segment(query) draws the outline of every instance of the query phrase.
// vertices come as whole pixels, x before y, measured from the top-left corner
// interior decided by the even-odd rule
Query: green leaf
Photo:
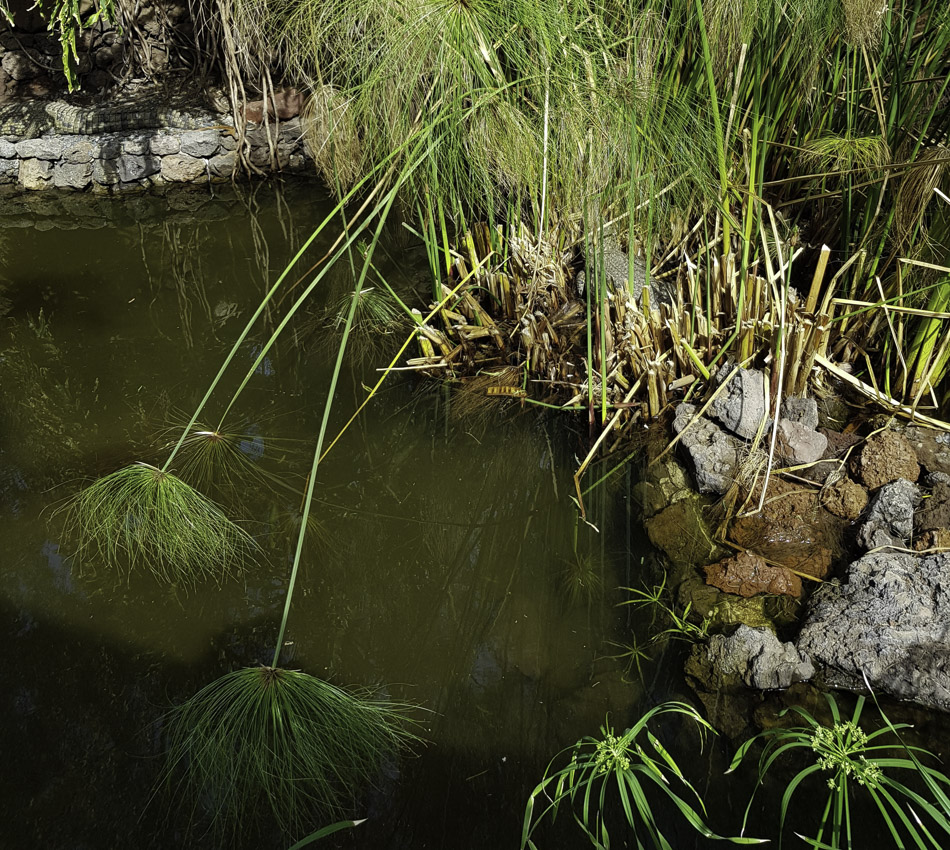
[[[324,827],[314,832],[292,845],[288,850],[298,850],[316,841],[326,837],[344,829],[355,827],[365,822],[365,819],[341,821]]]

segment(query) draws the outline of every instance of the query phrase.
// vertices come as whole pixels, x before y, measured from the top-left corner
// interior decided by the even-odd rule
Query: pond
[[[159,584],[147,574],[122,577],[76,562],[55,508],[81,484],[136,460],[162,461],[244,324],[290,257],[330,208],[318,185],[299,182],[157,197],[32,199],[6,203],[0,216],[0,364],[3,370],[0,442],[0,538],[5,542],[0,587],[3,686],[1,731],[3,846],[52,848],[185,847],[199,843],[188,830],[192,812],[153,790],[161,770],[163,713],[226,671],[270,661],[283,607],[302,492],[339,338],[337,314],[352,284],[347,270],[327,280],[301,319],[259,367],[228,424],[241,432],[241,452],[268,477],[216,483],[218,501],[263,543],[259,561],[239,579],[187,588]],[[569,495],[577,459],[587,451],[586,426],[510,402],[503,411],[471,409],[434,383],[398,372],[321,464],[316,490],[317,510],[290,619],[283,664],[347,686],[369,687],[424,708],[416,715],[425,744],[387,770],[356,814],[369,820],[342,843],[371,847],[516,847],[526,798],[557,751],[610,720],[620,726],[643,692],[618,646],[628,641],[630,610],[616,607],[650,555],[629,499],[629,469],[589,496],[592,528],[579,522]],[[338,433],[407,332],[395,327],[350,348],[328,433]],[[412,304],[425,302],[428,284],[424,254],[394,232],[378,271]],[[282,305],[238,353],[238,374],[254,360]],[[246,838],[247,847],[287,847],[287,840],[264,827]],[[557,846],[584,846],[568,817]],[[659,677],[651,702],[680,687]],[[329,236],[307,253],[315,261],[327,248]]]
[[[0,579],[0,636],[7,647],[0,665],[0,846],[72,850],[214,846],[205,830],[210,799],[182,800],[160,790],[167,711],[227,672],[271,661],[278,636],[306,481],[353,280],[345,264],[329,277],[259,365],[227,420],[243,464],[234,477],[212,476],[204,487],[261,545],[252,565],[238,577],[190,586],[160,584],[147,571],[123,576],[78,560],[58,509],[83,483],[138,460],[161,464],[260,299],[330,207],[318,183],[273,181],[252,186],[119,198],[47,195],[5,200],[0,210]],[[652,616],[621,604],[663,575],[643,532],[634,494],[638,463],[596,465],[586,480],[604,482],[585,495],[589,524],[578,519],[571,476],[591,445],[586,420],[501,398],[490,402],[407,372],[396,371],[321,463],[304,559],[281,658],[282,666],[413,705],[421,743],[399,761],[387,761],[353,813],[366,822],[315,847],[424,848],[518,847],[526,800],[556,753],[608,722],[619,731],[665,699],[696,701],[682,674],[687,643],[674,641],[637,662],[631,648],[651,636]],[[754,782],[754,758],[728,780],[722,779],[736,742],[708,741],[701,757],[696,728],[668,716],[654,727],[705,799],[713,829],[735,835]],[[384,309],[350,341],[327,435],[339,434],[410,331]],[[377,271],[408,304],[426,304],[430,285],[424,251],[395,229],[376,258]],[[201,427],[212,427],[288,304],[279,298],[241,348]],[[810,690],[724,699],[720,709],[774,726],[778,710],[800,699],[814,712],[824,700]],[[751,811],[750,834],[777,838],[777,806],[803,759],[771,774]],[[940,754],[947,748],[946,718],[887,704],[891,717],[918,724],[917,741]],[[285,850],[292,842],[263,816],[220,846]],[[537,834],[539,848],[590,847],[566,811]],[[711,846],[659,804],[656,809],[676,850]],[[812,830],[827,794],[819,776],[816,797],[801,795],[795,828]],[[881,847],[879,822],[854,805],[857,839]],[[306,269],[325,254],[333,232],[312,244],[301,264]],[[177,457],[175,471],[198,476],[186,453]]]

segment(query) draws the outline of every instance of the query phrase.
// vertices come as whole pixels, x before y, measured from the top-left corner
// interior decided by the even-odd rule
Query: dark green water
[[[155,790],[163,749],[162,717],[169,709],[229,670],[271,662],[286,591],[301,497],[339,338],[333,319],[353,285],[346,268],[330,276],[254,375],[225,427],[237,431],[242,456],[266,475],[210,485],[216,498],[261,543],[261,557],[241,579],[189,589],[157,584],[148,573],[127,579],[77,564],[55,509],[84,482],[140,459],[160,463],[264,292],[329,209],[318,184],[298,183],[152,197],[41,196],[0,202],[0,642],[0,849],[92,850],[213,847],[190,814]],[[408,371],[395,374],[321,464],[316,507],[281,664],[424,707],[416,716],[426,744],[384,768],[352,814],[366,823],[318,847],[478,850],[518,846],[525,801],[554,754],[609,720],[618,730],[663,699],[692,698],[681,677],[684,644],[674,644],[637,673],[615,657],[634,631],[649,636],[649,617],[635,620],[621,588],[655,581],[632,495],[630,466],[586,498],[593,529],[577,521],[571,476],[590,443],[584,422],[517,405],[469,411],[459,396]],[[654,727],[706,799],[713,828],[736,834],[754,781],[754,765],[726,779],[730,744],[708,744],[700,756],[695,730],[668,720]],[[341,378],[328,433],[333,437],[362,401],[409,330],[398,327],[357,337]],[[377,267],[411,305],[428,301],[422,252],[394,234]],[[772,773],[752,810],[749,833],[776,839],[779,804],[786,785],[808,759]],[[212,426],[287,303],[282,300],[244,345],[205,422]],[[918,723],[918,742],[940,753],[949,739],[945,719],[888,705],[890,716]],[[291,844],[261,816],[254,825],[221,846],[283,850]],[[541,850],[590,847],[566,813],[536,836]],[[794,829],[810,831],[825,802],[825,785],[797,795]],[[852,814],[862,847],[887,847],[876,812],[856,806]],[[768,726],[790,697],[754,695],[755,718]],[[669,821],[668,834],[676,850],[718,846]],[[310,249],[304,268],[324,254],[334,230]],[[618,823],[614,846],[635,846]]]
[[[271,660],[289,571],[293,526],[328,384],[337,340],[324,315],[346,296],[351,281],[341,272],[320,289],[305,317],[258,369],[233,418],[246,457],[293,488],[268,488],[252,480],[220,494],[226,508],[262,541],[265,558],[241,580],[190,590],[157,585],[148,575],[126,580],[77,568],[53,507],[79,483],[138,459],[162,461],[161,432],[188,417],[262,293],[328,209],[317,185],[299,184],[157,198],[40,200],[41,207],[0,206],[0,541],[0,637],[4,644],[0,698],[0,848],[206,847],[153,786],[161,764],[163,712],[227,670]],[[554,753],[584,734],[595,734],[607,713],[619,727],[642,694],[609,655],[628,627],[617,586],[634,583],[644,552],[637,521],[628,512],[622,481],[591,502],[599,534],[576,524],[569,480],[586,443],[567,422],[516,408],[484,418],[457,417],[455,401],[437,386],[400,373],[330,453],[319,474],[317,522],[294,603],[283,663],[342,684],[384,688],[387,696],[420,704],[424,746],[386,771],[355,813],[370,820],[343,842],[357,847],[482,848],[517,846],[525,799]],[[349,358],[335,403],[331,435],[350,417],[403,335],[394,331]],[[425,298],[423,256],[392,241],[379,269],[413,304]],[[572,595],[564,574],[579,557],[592,566],[595,590]],[[264,331],[246,342],[222,402],[259,350]],[[246,838],[247,847],[284,847],[288,844],[265,827]],[[565,817],[550,846],[584,846]],[[308,255],[317,259],[329,243],[323,238]]]

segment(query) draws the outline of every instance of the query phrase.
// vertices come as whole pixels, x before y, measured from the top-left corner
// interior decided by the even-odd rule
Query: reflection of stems
[[[575,474],[574,479],[578,507],[580,511],[580,518],[586,521],[586,513],[583,500],[583,496],[580,487],[580,480],[593,458],[597,450],[614,426],[625,409],[625,406],[620,406],[610,421],[601,433]],[[624,405],[628,404],[639,388],[642,380],[642,376],[635,381],[624,400]]]

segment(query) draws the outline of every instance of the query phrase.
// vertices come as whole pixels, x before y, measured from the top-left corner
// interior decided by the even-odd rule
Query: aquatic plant
[[[815,838],[800,837],[813,847],[828,850],[850,850],[854,846],[851,815],[852,797],[857,794],[870,797],[896,847],[942,848],[950,835],[950,809],[945,789],[950,783],[950,778],[938,770],[923,764],[920,757],[935,758],[927,749],[906,744],[898,738],[898,743],[882,743],[882,739],[910,727],[888,721],[884,727],[867,733],[859,724],[865,701],[864,696],[858,697],[850,719],[843,719],[835,697],[829,692],[826,696],[832,718],[831,726],[821,722],[802,707],[795,706],[781,713],[794,712],[806,722],[802,726],[768,729],[745,742],[736,754],[728,771],[736,770],[755,744],[765,742],[758,764],[758,787],[779,759],[797,750],[812,755],[813,763],[801,770],[788,782],[782,798],[779,820],[780,841],[795,793],[804,782],[813,785],[820,779],[826,787],[825,801]],[[936,805],[893,775],[896,771],[906,771],[922,780],[935,795]],[[918,812],[927,815],[932,824],[947,835],[940,841],[936,840]],[[749,800],[743,823],[743,832],[755,795],[755,790]],[[902,749],[906,757],[897,755]]]
[[[647,791],[652,790],[662,800],[671,804],[688,825],[705,837],[721,839],[705,822],[705,809],[700,798],[669,751],[649,728],[649,724],[666,715],[678,716],[693,722],[701,733],[713,732],[712,727],[687,703],[665,702],[649,710],[622,734],[617,736],[608,721],[601,729],[601,738],[585,737],[551,761],[542,780],[531,793],[526,806],[520,847],[537,850],[532,835],[547,816],[555,817],[561,807],[568,808],[595,848],[609,847],[611,838],[608,826],[608,806],[618,805],[631,832],[623,840],[641,850],[648,846],[663,850],[673,850],[654,813]],[[732,837],[725,840],[739,844],[761,843],[759,839]],[[564,754],[568,756],[567,765],[555,767]],[[535,811],[537,805],[546,803],[545,808]]]
[[[338,817],[350,809],[361,791],[379,781],[381,763],[416,738],[405,727],[405,705],[374,699],[368,693],[345,690],[302,672],[269,666],[236,669],[209,684],[166,716],[168,759],[166,781],[175,783],[174,794],[197,809],[212,809],[211,829],[222,833],[265,814],[287,835],[300,834],[316,819]]]
[[[255,812],[255,802],[263,797],[274,822],[289,835],[306,829],[313,819],[339,817],[367,785],[377,781],[382,761],[416,738],[405,726],[406,705],[372,699],[364,693],[349,692],[302,672],[281,668],[279,664],[313,504],[315,485],[334,397],[368,265],[366,261],[355,284],[327,394],[301,512],[301,520],[273,657],[269,665],[232,671],[212,682],[166,716],[168,750],[163,782],[186,799],[210,801],[212,829],[237,831]],[[376,230],[375,248],[383,221]]]
[[[178,477],[205,493],[230,500],[240,498],[248,487],[299,493],[301,482],[295,478],[293,468],[301,458],[303,444],[301,440],[276,437],[269,432],[275,427],[274,420],[253,424],[238,420],[226,425],[223,421],[212,427],[196,421],[188,431],[175,456],[173,471]],[[162,446],[164,451],[172,451],[185,427],[185,423],[168,428],[175,438]]]
[[[648,609],[651,614],[651,627],[656,624],[658,617],[666,622],[666,627],[651,634],[650,645],[666,638],[694,641],[701,641],[707,638],[711,621],[708,616],[702,617],[698,623],[691,619],[692,603],[688,602],[681,612],[675,606],[666,587],[667,576],[664,574],[662,581],[648,589],[627,587],[621,588],[630,594],[631,598],[620,603],[620,606],[630,605],[637,609]]]
[[[224,564],[237,571],[241,564],[229,560],[234,555],[241,555],[253,548],[251,538],[202,495],[172,473],[173,462],[192,436],[199,419],[259,318],[269,308],[290,274],[312,244],[331,224],[338,222],[342,209],[359,191],[371,186],[359,209],[350,218],[323,257],[304,277],[317,269],[312,279],[304,286],[258,352],[224,408],[217,427],[207,430],[197,443],[220,458],[241,459],[215,436],[225,433],[224,425],[237,401],[289,323],[332,267],[356,246],[371,225],[376,229],[367,250],[355,293],[362,291],[372,256],[403,181],[410,178],[414,170],[407,167],[393,186],[388,184],[393,171],[386,163],[365,177],[331,211],[305,241],[265,295],[238,336],[165,461],[147,480],[141,463],[131,464],[82,489],[60,509],[68,532],[76,539],[79,558],[99,557],[110,567],[120,571],[142,565],[163,581],[176,577],[193,580],[210,575],[221,575]],[[412,141],[416,168],[424,160],[429,135],[424,133]],[[355,296],[346,327],[352,327]],[[342,357],[347,329],[340,347]]]
[[[583,603],[589,606],[603,593],[603,565],[597,556],[588,552],[574,552],[572,556],[563,560],[564,565],[560,572],[560,585],[570,605]]]
[[[66,534],[82,540],[75,554],[81,565],[102,560],[127,575],[143,565],[160,580],[185,585],[207,578],[218,580],[239,570],[245,558],[255,545],[250,535],[225,516],[213,503],[175,475],[146,463],[139,462],[105,476],[79,492],[64,508]]]
[[[322,839],[342,830],[355,827],[365,822],[365,818],[358,820],[352,820],[342,821],[328,825],[319,829],[307,836],[294,843],[288,850],[298,850],[314,842]]]

